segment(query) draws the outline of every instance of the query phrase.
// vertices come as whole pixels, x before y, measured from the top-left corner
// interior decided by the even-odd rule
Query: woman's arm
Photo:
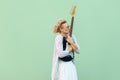
[[[76,39],[74,35],[72,35],[73,37],[72,38],[68,36],[69,37],[65,39],[72,45],[70,45],[72,48],[76,53],[80,53],[80,46],[78,44]]]
[[[60,57],[64,57],[68,55],[69,55],[70,50],[66,49],[67,50],[63,50],[62,46],[62,42],[61,38],[57,37],[55,39],[55,53]]]

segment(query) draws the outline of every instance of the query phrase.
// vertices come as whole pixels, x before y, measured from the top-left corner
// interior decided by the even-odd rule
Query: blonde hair
[[[66,20],[62,19],[59,19],[55,25],[53,31],[55,33],[60,33],[60,29],[62,25],[62,24],[66,23]]]

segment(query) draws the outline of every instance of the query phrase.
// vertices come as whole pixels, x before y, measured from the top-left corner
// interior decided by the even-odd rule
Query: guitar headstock
[[[76,5],[74,5],[71,12],[71,13],[72,18],[75,14],[76,10]]]

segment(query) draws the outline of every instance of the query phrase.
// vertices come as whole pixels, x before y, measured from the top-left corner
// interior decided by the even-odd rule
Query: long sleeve
[[[55,53],[57,53],[58,57],[64,57],[68,55],[69,55],[69,51],[67,49],[65,50],[64,51],[62,46],[63,46],[62,42],[62,38],[60,37],[56,37],[55,40]]]

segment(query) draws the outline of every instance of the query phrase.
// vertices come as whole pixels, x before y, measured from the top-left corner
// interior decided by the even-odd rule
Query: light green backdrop
[[[76,66],[78,74],[79,80],[120,80],[120,24],[120,1],[118,0],[0,0],[0,80],[50,80],[51,72],[52,61],[53,49],[55,34],[52,33],[53,27],[56,22],[59,18],[63,18],[67,20],[70,25],[70,21],[71,17],[69,13],[70,13],[71,7],[75,4],[77,4],[77,9],[75,17],[74,30],[73,34],[75,34],[79,44],[81,48],[81,52],[80,55],[76,55]]]

